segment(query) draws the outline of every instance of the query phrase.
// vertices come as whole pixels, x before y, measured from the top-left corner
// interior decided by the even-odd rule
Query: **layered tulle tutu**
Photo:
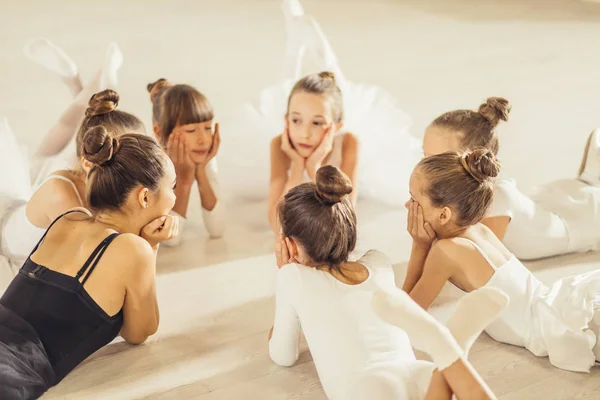
[[[408,197],[408,181],[413,168],[420,158],[420,142],[410,135],[411,119],[400,107],[394,97],[382,89],[371,85],[345,82],[343,86],[344,114],[344,131],[354,133],[358,138],[360,143],[358,173],[358,188],[359,198],[371,198],[396,206],[403,205]],[[246,103],[225,125],[222,148],[219,157],[224,193],[234,199],[263,200],[268,197],[270,170],[270,141],[277,135],[282,133],[289,94],[295,82],[291,79],[262,91],[254,101]]]

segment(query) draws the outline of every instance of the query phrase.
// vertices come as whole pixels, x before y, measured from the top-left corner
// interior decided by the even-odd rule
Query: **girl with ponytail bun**
[[[220,172],[226,179],[228,192],[238,199],[268,200],[267,218],[272,230],[276,231],[277,205],[289,189],[303,183],[316,181],[316,171],[322,166],[329,165],[337,167],[349,177],[354,187],[350,197],[354,203],[359,196],[397,205],[396,199],[405,197],[409,175],[418,158],[419,144],[409,133],[411,121],[393,96],[376,86],[351,82],[346,79],[328,39],[312,16],[305,14],[298,0],[283,2],[283,9],[287,38],[285,54],[285,81],[262,90],[256,100],[246,104],[232,120],[235,139],[223,152],[223,162]],[[315,70],[303,69],[304,53],[314,62]],[[389,180],[389,171],[393,171],[395,179]]]
[[[531,196],[521,191],[515,180],[501,177],[495,180],[494,189],[494,199],[489,212],[483,221],[518,259],[529,260],[576,252],[600,250],[600,149],[600,130],[595,130],[589,135],[580,169],[576,177],[548,182],[538,186]],[[434,120],[426,130],[423,141],[423,149],[425,157],[449,151],[467,150],[482,147],[497,155],[499,148],[499,141],[497,127],[502,121],[507,121],[511,110],[510,101],[500,97],[490,97],[476,110],[456,110],[445,113]]]
[[[10,232],[1,236],[1,248],[6,251],[6,255],[16,267],[24,261],[46,229],[57,217],[66,211],[75,207],[88,207],[88,174],[100,156],[108,156],[109,153],[92,156],[85,150],[84,139],[90,130],[104,130],[110,133],[111,140],[117,143],[119,136],[125,133],[145,133],[143,123],[133,115],[118,109],[119,93],[108,89],[92,95],[86,102],[85,106],[77,105],[79,111],[78,124],[71,127],[61,126],[62,130],[72,129],[75,137],[64,151],[59,155],[44,158],[44,168],[39,174],[42,179],[35,183],[32,193],[20,197],[1,221],[2,232]],[[4,286],[0,281],[0,293]],[[113,147],[113,153],[118,149]]]
[[[318,168],[314,182],[303,183],[289,190],[278,205],[279,235],[275,246],[278,271],[275,296],[276,304],[274,325],[269,338],[269,353],[274,362],[283,366],[291,366],[297,361],[299,332],[303,330],[325,393],[329,399],[376,399],[383,400],[435,398],[451,400],[453,394],[447,384],[458,380],[473,393],[491,393],[467,361],[457,361],[452,366],[438,364],[439,369],[448,371],[448,382],[442,373],[433,373],[434,364],[416,360],[410,342],[419,335],[421,343],[435,343],[436,353],[432,355],[435,361],[440,349],[451,352],[459,346],[451,337],[440,339],[447,329],[430,317],[396,287],[391,261],[381,252],[371,249],[355,261],[349,256],[355,249],[357,237],[357,220],[350,197],[353,190],[352,182],[338,167],[328,165]],[[489,299],[480,294],[479,303]],[[393,305],[387,303],[387,296],[391,296]],[[399,330],[390,324],[397,325],[409,334]],[[474,319],[471,314],[460,317]],[[460,358],[460,351],[451,357]],[[414,379],[419,376],[432,379]],[[459,389],[457,396],[463,395]]]
[[[159,315],[156,293],[156,258],[160,244],[178,236],[178,219],[169,215],[175,202],[174,186],[176,178],[174,166],[157,141],[146,134],[126,132],[138,124],[137,118],[115,110],[118,100],[116,93],[110,91],[97,94],[91,100],[78,136],[78,149],[83,165],[80,175],[66,170],[62,176],[73,186],[69,189],[82,198],[75,206],[61,212],[48,226],[0,300],[0,387],[0,398],[38,398],[52,386],[57,384],[74,368],[93,353],[120,335],[128,343],[141,344],[158,329]],[[51,211],[67,205],[50,203]]]
[[[402,289],[424,309],[428,309],[445,286],[459,298],[470,292],[493,289],[506,293],[509,297],[508,308],[485,330],[497,341],[525,347],[537,355],[548,355],[552,364],[558,368],[588,373],[596,360],[600,360],[600,329],[595,321],[600,321],[600,297],[595,295],[580,295],[584,293],[597,293],[600,282],[600,271],[596,270],[583,275],[563,279],[550,288],[541,283],[483,222],[489,213],[495,200],[496,181],[500,170],[493,149],[478,148],[461,152],[447,152],[423,158],[413,172],[410,182],[411,197],[406,204],[408,211],[408,230],[414,240],[406,277]],[[526,242],[526,246],[537,246],[537,242]],[[581,301],[572,301],[576,297]]]

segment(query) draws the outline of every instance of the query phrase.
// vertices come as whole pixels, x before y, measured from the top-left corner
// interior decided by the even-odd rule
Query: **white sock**
[[[100,90],[111,89],[115,90],[118,83],[117,73],[123,62],[123,56],[121,51],[118,45],[114,42],[109,45],[106,53],[105,62],[102,71],[101,75]]]
[[[304,14],[303,8],[298,0],[283,0],[282,4],[282,8],[284,16],[286,33],[287,37],[286,42],[285,57],[284,72],[286,77],[295,80],[299,79],[302,73],[302,61],[306,48],[304,36],[304,28],[301,22],[301,18]]]
[[[508,305],[509,299],[505,293],[497,289],[484,287],[469,293],[459,300],[455,311],[447,321],[446,326],[452,334],[459,346],[462,348],[466,355],[475,341],[486,327],[497,318]]]
[[[409,336],[413,348],[425,352],[430,355],[439,370],[444,370],[456,361],[464,356],[464,352],[454,339],[450,331],[411,299],[407,293],[400,289],[396,289],[392,292],[385,292],[380,290],[374,295],[373,302],[374,310],[383,320],[404,330]]]
[[[24,48],[24,53],[28,58],[60,76],[75,97],[82,89],[82,83],[79,75],[77,66],[69,56],[61,49],[46,39],[42,38],[31,40]]]
[[[303,18],[306,45],[309,52],[312,56],[314,61],[319,67],[321,71],[329,71],[335,73],[336,82],[342,91],[344,93],[344,78],[341,70],[339,66],[338,60],[326,36],[315,19],[311,16],[308,15]]]

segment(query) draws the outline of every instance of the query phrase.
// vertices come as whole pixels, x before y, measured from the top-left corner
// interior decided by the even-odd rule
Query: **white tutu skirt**
[[[0,117],[0,172],[0,221],[0,296],[20,267],[15,261],[5,256],[6,252],[4,248],[4,236],[11,234],[4,229],[6,219],[14,210],[26,204],[37,186],[53,171],[72,167],[75,158],[73,154],[74,146],[69,146],[59,155],[51,157],[36,159],[29,156],[26,148],[18,143],[5,117]]]
[[[344,132],[351,132],[358,137],[360,145],[358,172],[358,198],[370,198],[385,202],[394,206],[403,206],[408,196],[408,186],[410,174],[421,156],[419,140],[409,135],[411,119],[399,106],[393,96],[378,87],[369,85],[346,82],[343,89],[344,101]],[[268,198],[270,171],[270,142],[273,137],[282,133],[289,94],[295,82],[290,79],[281,84],[275,85],[263,90],[255,101],[246,104],[229,121],[225,121],[222,138],[223,144],[219,153],[220,173],[223,184],[223,192],[229,198],[259,201]]]

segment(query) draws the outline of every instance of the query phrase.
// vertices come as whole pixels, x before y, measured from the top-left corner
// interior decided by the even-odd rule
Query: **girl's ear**
[[[295,260],[298,255],[298,248],[293,238],[286,237],[285,240],[286,245],[288,249],[288,253],[290,257],[290,260]]]

